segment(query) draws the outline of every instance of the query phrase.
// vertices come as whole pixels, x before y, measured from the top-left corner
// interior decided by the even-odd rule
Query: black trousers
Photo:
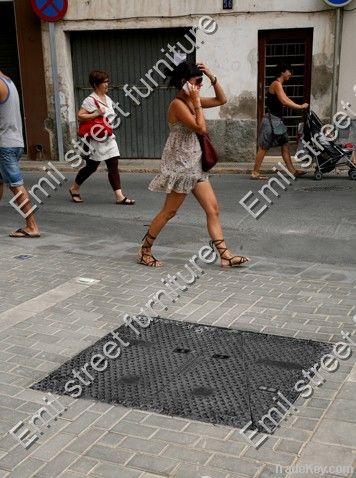
[[[105,161],[108,171],[108,178],[111,186],[114,191],[121,189],[121,185],[120,176],[118,169],[118,157],[114,157],[106,160]],[[99,161],[94,161],[86,158],[86,165],[80,169],[75,179],[75,181],[78,185],[82,185],[84,181],[88,179],[97,169],[100,163]]]

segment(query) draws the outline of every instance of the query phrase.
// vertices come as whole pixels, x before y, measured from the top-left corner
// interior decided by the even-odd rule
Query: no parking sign
[[[50,22],[55,22],[61,20],[65,15],[67,11],[68,5],[68,0],[31,0],[31,4],[34,11],[42,20]]]
[[[324,0],[325,3],[330,6],[335,7],[343,7],[350,3],[351,3],[352,0]]]
[[[63,133],[61,123],[59,88],[57,62],[56,46],[55,23],[64,17],[68,8],[68,0],[31,0],[31,5],[34,12],[41,20],[49,22],[49,38],[51,58],[52,77],[54,97],[56,122],[58,153],[59,160],[64,161]]]

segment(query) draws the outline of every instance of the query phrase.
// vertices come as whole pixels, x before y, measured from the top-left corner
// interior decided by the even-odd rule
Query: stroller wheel
[[[356,180],[356,170],[350,170],[349,172],[349,176],[351,180]]]
[[[321,172],[319,171],[315,171],[314,176],[314,180],[321,180],[323,176]]]

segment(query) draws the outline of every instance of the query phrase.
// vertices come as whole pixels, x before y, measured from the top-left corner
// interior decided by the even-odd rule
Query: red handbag
[[[208,134],[200,135],[202,134],[197,134],[198,139],[201,147],[202,153],[202,159],[201,157],[203,171],[206,172],[214,167],[218,161],[218,156],[216,151],[212,143]]]
[[[111,136],[113,133],[113,128],[109,124],[108,118],[104,118],[104,116],[99,116],[87,121],[80,122],[78,130],[78,137],[86,137],[89,139],[94,138],[101,138]],[[90,96],[93,98],[95,104],[98,110],[100,107],[98,101],[94,97]]]

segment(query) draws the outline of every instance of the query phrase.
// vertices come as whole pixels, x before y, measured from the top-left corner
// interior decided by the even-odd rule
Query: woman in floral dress
[[[203,108],[217,107],[226,103],[226,98],[224,92],[215,75],[202,63],[192,65],[184,61],[177,66],[168,74],[171,78],[170,85],[177,87],[177,95],[170,104],[168,110],[168,121],[170,129],[170,133],[163,152],[161,164],[161,171],[151,182],[149,186],[150,191],[166,193],[166,199],[162,209],[153,219],[143,240],[143,244],[138,253],[138,263],[153,267],[159,267],[163,264],[154,257],[151,250],[154,241],[167,222],[173,218],[189,193],[192,192],[206,214],[208,231],[211,238],[211,243],[219,251],[222,267],[229,267],[239,266],[249,260],[247,257],[232,255],[225,243],[220,222],[218,203],[213,189],[207,174],[203,172],[201,159],[202,153],[197,134],[205,134],[207,131]],[[200,97],[200,91],[204,75],[210,80],[215,92],[215,97]]]

